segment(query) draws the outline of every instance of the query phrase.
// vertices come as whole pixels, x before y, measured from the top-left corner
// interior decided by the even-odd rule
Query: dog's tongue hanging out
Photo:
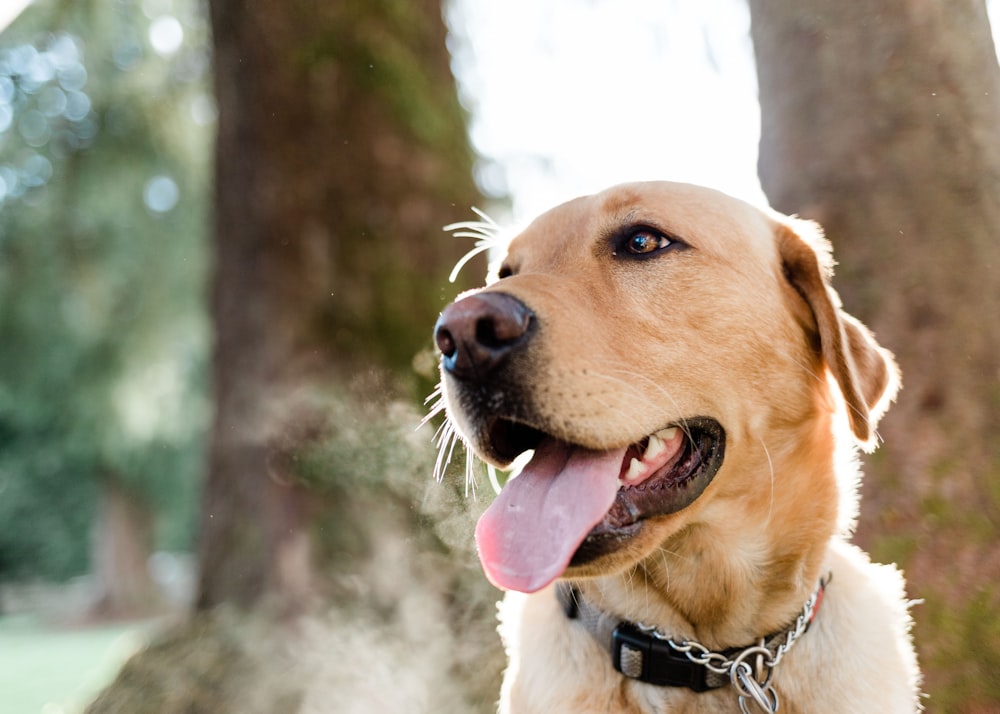
[[[534,456],[517,477],[508,482],[476,526],[476,543],[486,576],[499,588],[529,592],[540,590],[562,574],[576,550],[593,527],[600,523],[614,502],[625,449],[609,451],[591,451],[549,438],[539,444]]]
[[[520,474],[508,482],[476,526],[476,543],[486,575],[496,587],[530,593],[541,589],[563,574],[580,545],[594,527],[602,521],[614,503],[620,485],[635,486],[659,474],[679,457],[685,439],[675,427],[660,431],[633,447],[600,451],[593,451],[550,438],[544,439]],[[625,463],[626,455],[634,456]]]
[[[538,446],[532,459],[515,479],[510,480],[476,525],[476,540],[480,558],[487,577],[497,587],[525,592],[533,592],[543,588],[563,573],[576,550],[592,528],[602,520],[613,504],[619,485],[618,479],[626,449],[599,452],[587,450],[548,437]]]
[[[487,577],[497,587],[524,592],[535,592],[562,575],[578,548],[593,528],[602,521],[614,503],[622,481],[634,486],[652,477],[677,458],[683,443],[682,434],[676,429],[666,429],[648,438],[642,450],[639,445],[606,451],[593,451],[551,438],[544,439],[535,450],[533,457],[516,478],[509,481],[477,524],[476,540],[480,558]],[[626,454],[635,456],[625,465]]]

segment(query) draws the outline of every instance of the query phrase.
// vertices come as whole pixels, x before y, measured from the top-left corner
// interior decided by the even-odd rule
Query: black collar
[[[742,647],[735,647],[716,653],[696,643],[685,641],[678,643],[652,628],[619,619],[597,608],[582,598],[577,588],[563,581],[557,584],[557,596],[567,617],[580,623],[611,656],[615,669],[627,677],[658,686],[685,687],[696,692],[702,692],[722,687],[732,682],[733,666],[747,651],[762,654],[761,647],[770,653],[768,669],[773,668],[796,640],[806,631],[818,612],[826,587],[831,579],[829,575],[819,581],[819,586],[795,620],[788,627],[764,637],[761,641]]]

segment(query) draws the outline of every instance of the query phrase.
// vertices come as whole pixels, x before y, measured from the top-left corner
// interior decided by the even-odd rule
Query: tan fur
[[[531,386],[535,422],[558,438],[595,449],[623,447],[666,425],[694,415],[711,415],[727,428],[726,460],[712,483],[693,504],[676,513],[651,519],[626,549],[566,573],[589,601],[624,619],[652,624],[679,639],[695,639],[713,649],[745,644],[792,621],[823,573],[834,574],[816,623],[775,670],[782,713],[908,712],[917,711],[919,675],[911,641],[902,577],[893,567],[873,565],[864,554],[844,542],[844,525],[852,522],[857,478],[852,459],[838,459],[847,438],[867,447],[875,443],[875,424],[898,386],[894,362],[861,324],[844,312],[829,282],[832,260],[817,226],[758,209],[710,190],[677,183],[628,184],[564,204],[543,215],[512,241],[503,265],[514,274],[484,288],[511,294],[533,309],[541,329],[521,378]],[[500,704],[501,712],[738,712],[735,694],[728,687],[702,694],[634,682],[613,671],[609,657],[580,625],[561,614],[551,587],[532,595],[508,594],[501,610],[501,633],[510,658]],[[691,248],[643,261],[614,259],[607,250],[607,233],[630,222],[654,226],[686,242]],[[475,447],[477,436],[456,402],[449,400],[449,415]]]

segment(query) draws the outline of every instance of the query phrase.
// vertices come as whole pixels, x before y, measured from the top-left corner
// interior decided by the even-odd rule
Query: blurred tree
[[[440,0],[319,3],[312,0],[237,2],[210,2],[219,108],[215,228],[216,267],[212,313],[216,330],[214,377],[216,409],[201,534],[201,609],[229,601],[251,606],[270,593],[287,612],[302,612],[315,588],[316,528],[349,530],[357,504],[346,491],[320,508],[315,495],[301,484],[294,464],[310,443],[318,443],[345,424],[322,425],[324,405],[304,403],[302,396],[321,394],[330,385],[368,380],[364,400],[378,400],[393,392],[377,375],[381,369],[410,374],[415,353],[429,345],[430,329],[446,298],[442,291],[450,265],[468,248],[442,233],[441,226],[467,213],[477,196],[471,176],[472,156],[450,69]],[[346,474],[329,473],[328,481],[345,480]]]
[[[0,38],[0,524],[0,578],[64,577],[93,568],[100,579],[100,611],[111,616],[148,608],[153,592],[146,561],[152,547],[191,548],[194,496],[202,459],[200,429],[206,419],[204,364],[207,332],[203,299],[207,161],[213,105],[207,91],[206,23],[193,2],[176,3],[173,15],[146,17],[134,3],[82,4],[49,1],[34,3]]]
[[[311,0],[218,1],[210,3],[219,116],[216,158],[213,382],[216,406],[200,536],[200,589],[193,619],[132,660],[88,711],[170,712],[481,711],[493,710],[502,656],[494,625],[496,593],[481,576],[471,545],[475,503],[460,496],[460,481],[444,487],[431,481],[434,459],[429,432],[413,433],[419,419],[412,396],[426,393],[430,381],[413,370],[429,354],[431,329],[441,307],[458,289],[446,280],[451,266],[470,246],[441,232],[443,224],[468,217],[477,198],[464,119],[451,74],[439,0],[322,3]]]
[[[902,367],[904,390],[881,427],[886,444],[868,461],[858,538],[879,558],[897,561],[907,570],[911,595],[926,601],[915,608],[916,634],[934,711],[987,711],[1000,705],[1000,640],[996,613],[1000,610],[1000,449],[1000,221],[1000,71],[983,0],[889,0],[879,3],[844,3],[833,0],[751,0],[752,30],[758,67],[762,116],[760,174],[766,194],[777,209],[817,219],[824,225],[840,259],[837,286],[849,309],[874,329],[880,341],[895,352]]]

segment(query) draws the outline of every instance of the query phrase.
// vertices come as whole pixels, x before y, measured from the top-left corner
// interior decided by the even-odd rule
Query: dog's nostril
[[[491,315],[480,319],[476,322],[475,335],[476,342],[484,347],[495,348],[501,347],[523,334],[523,330],[512,329],[510,324],[503,322],[499,322]]]
[[[435,332],[435,340],[438,348],[444,357],[452,357],[457,350],[457,346],[454,337],[448,329],[440,325]]]

